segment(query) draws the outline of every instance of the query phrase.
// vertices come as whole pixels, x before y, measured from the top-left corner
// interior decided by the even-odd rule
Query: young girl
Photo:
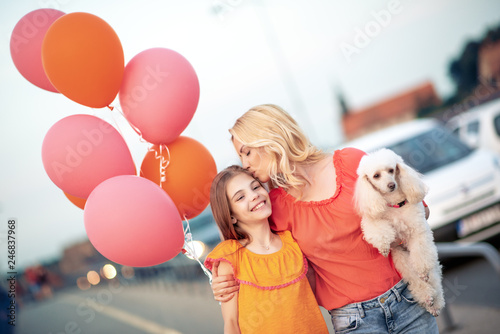
[[[359,162],[365,153],[355,148],[345,148],[328,155],[312,145],[295,120],[277,105],[260,105],[251,109],[238,119],[230,131],[235,149],[241,160],[243,167],[262,183],[269,183],[272,206],[271,228],[276,231],[291,231],[316,274],[315,294],[318,303],[330,312],[335,333],[427,333],[439,333],[435,318],[417,303],[394,266],[391,256],[385,257],[363,239],[360,223],[361,219],[353,207],[353,196]],[[227,301],[238,288],[229,275],[213,276],[212,287],[216,300]]]
[[[213,181],[210,194],[210,202],[213,214],[224,240],[206,257],[205,266],[216,274],[223,275],[233,275],[240,285],[239,290],[232,299],[221,304],[222,313],[224,321],[224,333],[328,333],[327,327],[306,276],[307,268],[307,261],[289,231],[274,234],[270,228],[268,219],[272,211],[268,192],[249,172],[238,166],[231,166],[219,173]]]

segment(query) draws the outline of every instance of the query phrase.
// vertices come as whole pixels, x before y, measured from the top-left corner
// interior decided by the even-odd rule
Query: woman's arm
[[[221,309],[224,322],[224,334],[240,334],[240,331],[238,321],[238,292],[234,292],[234,297],[225,302],[221,302]],[[225,262],[221,262],[217,267],[213,266],[213,272],[216,272],[217,275],[234,275],[232,267],[229,263]]]
[[[220,262],[214,262],[212,269],[212,285],[211,285],[215,300],[222,302],[226,302],[232,299],[235,295],[239,288],[238,283],[234,279],[233,273],[231,269],[230,274],[226,275],[218,272],[218,267]]]

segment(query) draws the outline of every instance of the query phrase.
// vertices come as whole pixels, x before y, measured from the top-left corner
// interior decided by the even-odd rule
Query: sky
[[[500,2],[495,0],[400,0],[351,1],[347,0],[156,0],[135,1],[129,0],[5,0],[0,3],[0,94],[2,104],[0,115],[1,136],[0,148],[0,272],[7,271],[7,221],[16,218],[16,252],[18,269],[59,257],[64,248],[86,239],[82,210],[73,205],[49,179],[42,165],[41,144],[49,128],[60,119],[73,114],[89,114],[102,118],[117,128],[123,136],[139,169],[149,144],[141,141],[120,114],[106,109],[93,109],[74,102],[63,95],[46,91],[31,84],[15,68],[10,53],[9,45],[13,27],[26,14],[39,8],[55,8],[65,13],[86,12],[99,16],[115,30],[123,47],[126,63],[138,53],[154,47],[169,48],[182,54],[193,66],[200,82],[200,101],[193,118],[182,135],[196,139],[208,149],[216,161],[218,170],[238,162],[227,131],[238,117],[254,105],[269,103],[280,105],[296,119],[314,144],[327,149],[343,142],[336,92],[342,92],[349,106],[354,109],[370,105],[428,80],[432,81],[439,95],[444,98],[453,92],[454,87],[447,73],[449,63],[461,53],[467,40],[481,38],[488,29],[500,24]],[[120,105],[117,97],[112,105]]]

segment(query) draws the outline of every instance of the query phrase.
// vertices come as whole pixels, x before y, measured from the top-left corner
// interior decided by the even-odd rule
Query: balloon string
[[[139,141],[143,143],[148,143],[149,145],[149,142],[148,142],[144,139],[143,138],[142,132],[128,120],[125,116],[123,112],[119,106],[115,106],[114,108],[118,111],[131,127],[139,136]]]
[[[158,151],[159,150],[155,149],[155,145],[150,143],[144,139],[141,131],[126,118],[123,112],[120,107],[116,106],[116,109],[128,123],[131,127],[139,136],[139,141],[142,143],[151,144],[148,148],[148,152],[154,152],[155,158],[160,160],[159,170],[160,174],[160,179],[159,186],[162,187],[162,185],[166,180],[166,169],[170,162],[170,154],[167,146],[163,144],[159,145],[160,149],[160,153],[158,155]],[[167,149],[168,159],[165,159],[162,153],[163,149]],[[142,170],[140,172],[142,175]]]
[[[199,259],[199,257],[197,256],[195,247],[193,242],[192,235],[190,228],[189,222],[186,216],[184,214],[184,220],[186,223],[186,227],[184,230],[185,243],[184,244],[183,251],[197,261],[200,266],[207,277],[208,277],[210,285],[212,284],[212,275],[210,271],[203,265]]]
[[[170,154],[169,150],[167,146],[163,144],[159,144],[160,153],[161,154],[157,155],[157,151],[155,151],[155,158],[160,160],[159,170],[160,180],[160,187],[162,187],[163,182],[167,181],[166,180],[166,169],[168,166],[170,162]],[[166,150],[168,157],[166,160],[163,154],[163,153],[164,148]]]
[[[112,118],[113,122],[121,136],[124,138],[124,135],[118,123],[113,115],[113,114],[111,111],[110,116]],[[110,106],[106,106],[112,111],[113,109],[115,107]]]

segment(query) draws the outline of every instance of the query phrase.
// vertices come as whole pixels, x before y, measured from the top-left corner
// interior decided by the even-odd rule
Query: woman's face
[[[267,168],[271,161],[268,153],[262,148],[250,148],[244,145],[236,139],[233,138],[233,144],[235,149],[241,160],[243,168],[247,169],[251,172],[253,176],[263,183],[267,183],[270,179],[270,176],[268,175]]]
[[[242,224],[265,220],[271,215],[272,211],[269,195],[266,189],[256,180],[246,173],[240,173],[232,178],[227,185],[226,191],[233,217]]]

